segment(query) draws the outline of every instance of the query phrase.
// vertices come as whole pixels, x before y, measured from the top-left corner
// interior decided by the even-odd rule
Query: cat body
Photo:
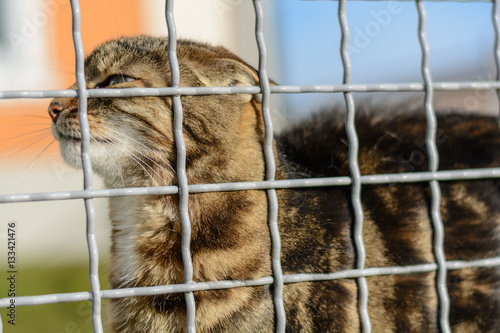
[[[110,188],[177,185],[175,172],[176,156],[173,134],[171,97],[92,98],[87,102],[91,138],[90,155],[93,168]],[[255,279],[272,275],[266,192],[261,190],[189,194],[189,213],[192,226],[191,248],[194,282]],[[221,183],[265,180],[265,166],[263,149],[264,129],[260,101],[255,95],[230,95],[181,96],[184,117],[183,130],[187,150],[186,170],[189,184]],[[184,283],[184,272],[181,251],[181,229],[177,195],[150,195],[110,198],[110,216],[112,224],[112,242],[110,264],[110,282],[112,289]],[[349,186],[277,190],[279,209],[278,220],[282,246],[281,261],[284,274],[309,273],[329,273],[354,268],[356,256],[353,245],[351,195]],[[431,197],[428,182],[362,186],[362,199],[365,219],[363,235],[367,252],[366,267],[384,267],[434,262],[429,205]],[[500,192],[497,179],[441,182],[442,199],[441,212],[445,227],[445,251],[448,261],[481,259],[499,255]],[[348,147],[342,111],[328,110],[294,126],[276,138],[277,179],[348,176]],[[425,122],[422,110],[400,110],[379,118],[359,106],[356,122],[360,143],[359,161],[362,174],[426,171]],[[435,272],[368,277],[369,299],[368,307],[374,332],[437,332],[438,301],[435,285]],[[120,39],[103,44],[87,57],[85,67],[87,88],[165,87],[171,85],[166,39],[142,36]],[[285,284],[284,289],[287,332],[359,332],[360,326],[357,305],[357,285],[354,279]],[[197,332],[273,332],[275,324],[271,285],[195,292]],[[450,321],[455,332],[495,332],[500,330],[499,268],[469,268],[447,272],[451,304]],[[439,119],[438,139],[441,170],[500,166],[500,135],[494,118],[450,114]],[[180,86],[251,86],[260,84],[255,70],[224,48],[180,40],[177,49],[180,71]],[[183,293],[159,295],[110,299],[109,306],[110,329],[116,332],[185,332],[185,302]],[[54,135],[59,141],[63,157],[71,166],[80,167],[80,134],[76,98],[56,98],[49,107]]]

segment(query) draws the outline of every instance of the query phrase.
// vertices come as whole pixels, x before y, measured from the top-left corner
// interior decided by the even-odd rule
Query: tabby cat
[[[93,168],[110,188],[176,185],[176,151],[173,136],[172,97],[155,97],[91,98],[88,102],[88,118],[91,136],[90,155]],[[191,247],[195,281],[246,280],[272,275],[268,218],[268,201],[264,190],[189,194],[189,211],[192,227]],[[187,176],[190,184],[260,181],[266,179],[263,152],[264,128],[259,95],[230,95],[181,96],[184,118],[183,130],[187,152]],[[109,198],[112,238],[109,279],[112,289],[184,283],[181,253],[181,227],[176,194]],[[352,236],[353,217],[349,186],[278,190],[280,231],[282,244],[281,261],[284,273],[327,273],[354,268],[356,256]],[[434,262],[429,206],[431,197],[428,182],[363,185],[364,237],[367,253],[366,267],[383,267]],[[445,251],[447,260],[471,260],[500,255],[500,191],[498,178],[472,181],[444,181],[440,183],[442,194],[441,212],[445,227]],[[360,144],[359,159],[361,174],[372,174],[427,171],[424,110],[402,106],[372,111],[370,106],[357,105],[356,121]],[[276,138],[277,179],[348,176],[348,142],[345,132],[343,111],[331,109],[320,112],[291,127]],[[140,36],[109,41],[92,52],[85,60],[86,85],[88,89],[160,87],[171,86],[166,38]],[[373,332],[438,332],[438,306],[434,272],[425,273],[368,277],[369,300],[368,306]],[[284,295],[287,332],[359,332],[356,280],[340,279],[331,281],[285,284]],[[271,285],[195,292],[197,332],[272,332],[275,325]],[[500,135],[496,118],[450,113],[439,116],[438,144],[441,170],[500,166]],[[448,287],[451,304],[450,322],[454,332],[500,332],[500,272],[498,268],[468,268],[448,272]],[[182,86],[260,86],[256,71],[226,49],[181,39],[177,47]],[[109,303],[109,328],[116,332],[184,332],[186,327],[184,294],[160,295],[112,299]],[[55,98],[49,106],[53,133],[59,142],[63,157],[71,166],[80,167],[80,135],[76,98]]]

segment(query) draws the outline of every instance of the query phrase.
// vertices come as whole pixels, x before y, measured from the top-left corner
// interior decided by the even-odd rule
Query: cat
[[[88,99],[88,118],[91,136],[90,153],[93,168],[109,188],[176,185],[176,151],[173,135],[172,97],[154,97],[92,98]],[[191,247],[195,282],[206,281],[256,279],[272,275],[266,190],[246,190],[229,192],[191,193],[189,199],[189,212],[192,225]],[[193,184],[265,181],[263,116],[259,96],[247,94],[225,95],[181,96],[184,115],[183,132],[186,143],[188,183]],[[112,233],[109,280],[112,288],[122,288],[183,283],[184,272],[181,254],[181,227],[176,194],[109,198]],[[279,214],[278,219],[282,247],[281,262],[284,274],[335,272],[354,268],[356,256],[352,236],[353,219],[350,186],[332,186],[318,188],[278,189]],[[430,206],[431,195],[428,182],[363,185],[361,194],[364,212],[363,235],[367,253],[366,267],[384,267],[434,262]],[[369,104],[358,104],[356,111],[356,124],[360,142],[359,163],[362,175],[427,171],[427,156],[424,142],[426,125],[423,108],[410,108],[407,103],[375,111]],[[445,252],[447,260],[470,260],[499,256],[500,195],[498,179],[440,181],[442,195],[441,212],[445,227]],[[293,125],[275,138],[276,179],[349,176],[348,149],[343,110],[329,107]],[[438,332],[438,299],[434,272],[368,277],[368,306],[373,332]],[[85,59],[86,88],[169,87],[170,77],[166,37],[137,36],[108,41],[96,49]],[[356,280],[339,279],[330,281],[291,283],[284,286],[284,301],[287,332],[360,332]],[[272,285],[195,292],[197,332],[273,332],[275,325]],[[451,111],[438,117],[438,144],[441,170],[500,166],[500,135],[496,118],[455,113]],[[447,282],[451,304],[450,322],[453,332],[500,332],[500,270],[495,267],[449,270]],[[181,86],[260,86],[258,72],[225,48],[179,39],[177,47]],[[160,295],[111,299],[108,305],[110,330],[117,332],[183,332],[187,329],[184,294]],[[55,98],[49,107],[54,137],[58,140],[63,157],[72,166],[81,168],[80,153],[81,138],[76,98]]]

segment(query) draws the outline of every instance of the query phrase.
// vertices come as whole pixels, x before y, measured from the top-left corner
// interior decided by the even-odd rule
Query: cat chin
[[[103,178],[112,177],[120,173],[119,163],[117,163],[121,158],[120,154],[117,154],[110,149],[108,143],[92,142],[89,150],[89,154],[93,171]],[[82,167],[81,144],[81,140],[63,139],[61,137],[59,141],[61,153],[65,161],[74,168],[81,169]]]

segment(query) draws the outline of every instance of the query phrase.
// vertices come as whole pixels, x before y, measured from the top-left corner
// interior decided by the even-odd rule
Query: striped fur
[[[91,156],[93,167],[109,187],[176,185],[176,162],[170,97],[90,98],[88,115],[91,132]],[[267,221],[268,204],[265,190],[190,194],[189,210],[192,227],[191,247],[195,281],[239,280],[254,279],[271,275],[270,236]],[[264,128],[258,96],[242,95],[181,96],[184,115],[184,134],[187,152],[187,176],[190,184],[264,180],[265,176],[263,149]],[[110,265],[110,284],[114,288],[178,284],[184,281],[181,253],[181,228],[176,195],[111,198],[112,243]],[[282,189],[277,191],[282,249],[281,259],[284,273],[327,273],[353,268],[355,259],[352,237],[352,213],[349,187],[336,186],[322,188]],[[362,198],[365,219],[364,238],[367,251],[366,267],[383,267],[433,262],[432,231],[429,215],[430,191],[427,183],[363,185]],[[498,180],[440,182],[442,199],[441,210],[446,232],[445,251],[448,260],[471,260],[499,255],[500,194]],[[360,140],[359,162],[362,174],[425,171],[427,166],[424,111],[403,106],[374,110],[367,105],[358,107],[357,129]],[[348,176],[348,144],[343,123],[343,111],[331,108],[291,127],[276,138],[277,179]],[[435,286],[435,272],[414,274],[368,277],[369,311],[374,332],[437,332],[438,303]],[[162,87],[170,84],[166,39],[142,36],[111,41],[97,48],[86,60],[86,76],[88,88]],[[357,286],[353,279],[285,284],[284,301],[287,317],[287,332],[359,332],[360,326],[357,305]],[[271,285],[195,292],[197,332],[272,332],[275,324]],[[495,268],[471,268],[449,272],[448,281],[451,303],[450,319],[454,332],[500,332],[499,270]],[[500,136],[495,119],[451,113],[439,117],[438,143],[442,170],[500,165]],[[187,41],[179,41],[178,50],[182,86],[243,86],[260,85],[255,70],[223,48]],[[181,293],[116,299],[109,301],[110,330],[117,332],[185,332],[185,299]],[[52,101],[53,133],[60,142],[62,154],[68,163],[79,167],[79,132],[76,99],[59,98]],[[109,83],[119,75],[116,85]]]

